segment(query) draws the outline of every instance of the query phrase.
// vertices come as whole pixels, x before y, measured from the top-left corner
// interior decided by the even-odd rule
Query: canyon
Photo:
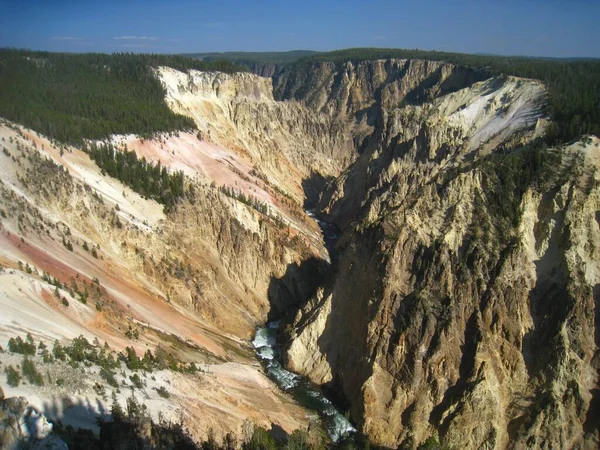
[[[539,142],[550,123],[546,110],[547,87],[538,80],[493,74],[490,70],[416,59],[388,59],[336,63],[328,61],[259,71],[272,79],[250,73],[184,72],[163,66],[152,69],[164,88],[166,105],[174,112],[192,118],[197,129],[152,136],[112,135],[112,145],[184,174],[190,193],[169,211],[106,174],[80,148],[55,142],[21,125],[2,120],[0,131],[4,153],[0,154],[0,309],[0,344],[4,349],[10,337],[29,334],[42,343],[67,342],[81,335],[121,351],[129,345],[139,354],[162,345],[184,362],[197,364],[202,370],[194,375],[161,371],[142,393],[151,415],[176,420],[183,415],[191,435],[203,440],[210,430],[230,430],[242,437],[247,421],[290,433],[319,420],[266,377],[250,346],[256,327],[277,319],[284,367],[318,384],[349,412],[351,423],[375,445],[414,449],[432,437],[451,448],[594,448],[598,446],[600,231],[600,140],[593,136],[550,149]],[[87,404],[93,418],[107,401],[92,388],[100,380],[98,370],[85,367],[62,388],[25,386],[4,388],[5,395],[23,395],[52,420],[46,402],[60,402],[63,419],[70,405]],[[309,209],[341,231],[334,249],[330,249]],[[19,363],[13,354],[1,353],[2,366]],[[74,293],[84,288],[92,294],[85,304]],[[167,386],[172,395],[166,400],[154,391]],[[60,363],[48,370],[60,373]],[[127,383],[129,371],[118,380]]]

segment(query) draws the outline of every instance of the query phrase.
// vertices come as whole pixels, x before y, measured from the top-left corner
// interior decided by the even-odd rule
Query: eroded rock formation
[[[194,394],[210,399],[202,406],[181,403],[200,418],[207,410],[216,425],[239,427],[243,417],[280,423],[289,431],[304,422],[299,408],[275,397],[274,386],[253,367],[247,340],[256,324],[289,312],[285,358],[288,367],[334,389],[349,407],[353,421],[375,444],[414,448],[431,436],[457,448],[595,448],[598,444],[599,403],[598,308],[600,277],[600,142],[593,136],[561,148],[548,149],[535,143],[547,125],[544,106],[546,89],[541,83],[438,62],[389,60],[288,66],[273,80],[249,74],[182,73],[168,68],[156,69],[172,110],[192,117],[200,130],[146,140],[133,136],[116,136],[113,143],[186,174],[191,193],[166,215],[160,206],[106,176],[79,149],[60,147],[31,131],[7,122],[0,127],[5,149],[0,167],[1,251],[7,305],[27,301],[35,319],[52,310],[56,320],[38,330],[16,309],[6,310],[5,339],[12,323],[44,340],[69,339],[83,332],[107,340],[120,349],[130,344],[142,351],[173,335],[190,344],[216,374]],[[304,204],[318,202],[318,213],[341,228],[336,261],[326,270],[327,253],[316,225],[302,210]],[[78,302],[67,290],[52,290],[80,278],[99,287],[96,310]],[[140,325],[142,340],[132,343],[123,335],[128,324]],[[229,392],[246,392],[249,405],[232,398]],[[58,299],[61,295],[78,307],[64,308]],[[229,415],[210,406],[225,401]]]
[[[544,87],[535,81],[503,77],[477,81],[477,73],[439,63],[377,61],[339,66],[326,63],[281,85],[280,92],[301,97],[314,109],[354,120],[355,129],[367,130],[360,146],[361,156],[323,192],[320,209],[345,231],[338,244],[339,260],[336,273],[296,316],[288,337],[287,366],[344,393],[354,420],[370,438],[381,445],[415,447],[435,432],[443,442],[458,448],[593,447],[597,446],[598,370],[597,294],[600,232],[598,218],[600,142],[592,136],[568,147],[553,149],[520,146],[543,133]],[[309,80],[314,88],[294,91],[294,79]]]

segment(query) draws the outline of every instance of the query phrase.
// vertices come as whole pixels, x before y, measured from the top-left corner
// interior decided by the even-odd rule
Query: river
[[[277,330],[280,322],[271,322],[265,326],[257,328],[253,343],[257,356],[262,363],[268,376],[284,391],[290,394],[303,406],[318,413],[323,425],[332,441],[336,442],[343,438],[356,432],[355,428],[318,387],[306,378],[285,369],[281,362],[281,358],[276,340]],[[307,215],[315,220],[321,230],[323,242],[329,254],[329,263],[335,263],[337,259],[335,248],[339,235],[339,229],[334,225],[318,219],[315,215],[314,210],[306,210]]]
[[[340,236],[340,231],[338,227],[334,224],[321,220],[317,218],[313,209],[308,209],[304,212],[315,221],[321,230],[324,245],[328,252],[329,256],[329,263],[337,262],[337,255],[335,249],[335,247]]]
[[[267,374],[284,391],[290,394],[303,406],[318,413],[327,432],[332,441],[337,442],[342,438],[356,432],[354,428],[346,418],[322,392],[319,388],[304,377],[286,370],[282,365],[280,355],[276,341],[278,322],[271,322],[265,326],[257,328],[253,343],[257,356],[264,366]]]

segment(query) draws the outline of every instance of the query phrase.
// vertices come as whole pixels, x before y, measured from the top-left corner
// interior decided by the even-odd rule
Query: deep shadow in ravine
[[[302,186],[305,196],[303,208],[307,210],[315,208],[319,201],[322,192],[324,191],[327,184],[333,181],[333,177],[329,176],[327,177],[317,172],[312,171],[310,176],[302,180]]]
[[[270,304],[270,310],[268,316],[268,322],[278,320],[295,313],[300,308],[314,295],[318,287],[324,282],[326,275],[329,271],[330,267],[326,261],[315,257],[312,257],[299,263],[294,263],[288,264],[285,274],[280,278],[272,277],[268,290],[268,296]]]

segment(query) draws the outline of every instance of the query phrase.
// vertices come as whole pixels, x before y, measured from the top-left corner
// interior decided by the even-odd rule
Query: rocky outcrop
[[[374,133],[367,138],[361,157],[333,183],[331,187],[323,193],[320,207],[329,219],[344,228],[357,219],[358,213],[369,214],[373,220],[381,214],[380,203],[385,198],[397,203],[434,176],[492,152],[500,146],[515,145],[538,136],[543,132],[545,124],[542,114],[543,108],[544,89],[540,83],[512,78],[491,78],[424,105],[417,106],[407,105],[401,108],[381,109],[379,124]],[[367,202],[368,208],[360,209],[365,199],[374,199]]]
[[[343,63],[322,62],[309,65],[294,65],[284,71],[276,81],[275,97],[282,100],[295,99],[306,103],[311,109],[338,117],[358,118],[359,123],[372,107],[390,108],[408,104],[421,104],[429,102],[435,98],[466,87],[490,77],[488,71],[471,69],[442,62],[415,60],[393,60],[351,61]]]
[[[411,82],[402,78],[419,66],[426,81],[429,64],[410,62],[399,79],[380,89],[369,106],[369,95],[356,93],[345,69],[325,64],[319,89],[300,91],[306,102],[322,112],[359,118],[366,107],[374,114],[373,131],[364,135],[359,159],[331,184],[321,198],[321,209],[345,231],[338,244],[339,261],[336,273],[297,315],[288,333],[287,366],[344,393],[353,419],[370,438],[380,445],[415,447],[436,433],[445,444],[459,448],[597,447],[598,364],[597,297],[600,231],[598,226],[600,141],[592,137],[566,148],[548,149],[521,146],[543,133],[544,86],[534,81],[501,76],[441,89],[445,82],[417,84],[416,94],[393,96]],[[458,80],[448,65],[436,64],[436,77]],[[373,66],[386,67],[391,62],[379,62]],[[289,83],[282,92],[293,93]]]
[[[53,428],[53,424],[47,421],[46,416],[30,406],[24,397],[15,397],[5,398],[0,387],[0,448],[7,450],[14,450],[25,448],[34,450],[38,449],[57,450],[68,450],[67,445],[57,435],[52,432]]]

